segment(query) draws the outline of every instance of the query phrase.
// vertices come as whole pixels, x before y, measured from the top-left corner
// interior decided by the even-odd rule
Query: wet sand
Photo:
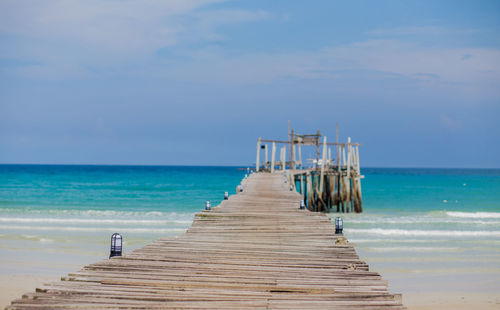
[[[403,295],[403,304],[411,310],[449,309],[463,310],[468,309],[481,310],[500,309],[500,293],[408,293]]]

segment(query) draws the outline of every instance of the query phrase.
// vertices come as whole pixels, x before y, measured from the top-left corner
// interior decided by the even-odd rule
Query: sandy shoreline
[[[500,309],[500,293],[463,293],[442,292],[438,293],[403,293],[403,303],[411,310],[444,309],[473,309],[477,310],[482,309]],[[45,283],[59,280],[60,276],[36,275],[0,275],[0,304],[1,308],[9,305],[12,300],[19,298],[25,293],[30,292],[34,292],[36,288]]]
[[[438,293],[411,293],[403,294],[403,304],[411,310],[449,309],[463,310],[468,309],[481,310],[500,309],[500,293],[455,293],[442,292]]]
[[[56,281],[60,279],[60,276],[36,275],[24,275],[17,274],[13,275],[0,275],[0,309],[2,309],[6,306],[9,305],[12,300],[20,298],[24,293],[33,292],[44,283]]]

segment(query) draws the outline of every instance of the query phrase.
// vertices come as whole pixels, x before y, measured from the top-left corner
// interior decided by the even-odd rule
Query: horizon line
[[[255,164],[251,165],[226,165],[204,164],[94,164],[68,163],[0,163],[0,166],[19,166],[23,165],[30,166],[94,166],[111,167],[115,166],[124,167],[189,167],[226,167],[249,168],[255,167]],[[460,169],[493,170],[500,170],[500,167],[425,167],[383,166],[369,166],[361,167],[361,169],[371,168],[380,169]]]

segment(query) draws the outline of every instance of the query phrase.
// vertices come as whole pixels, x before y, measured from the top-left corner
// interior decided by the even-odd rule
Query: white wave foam
[[[349,219],[348,222],[355,224],[420,224],[424,223],[429,224],[429,223],[436,224],[442,223],[453,224],[467,224],[490,225],[500,225],[500,221],[490,220],[487,221],[483,220],[474,220],[456,219],[434,218],[426,216],[420,217],[415,216],[414,218],[386,218],[364,219]]]
[[[446,214],[451,217],[468,218],[500,218],[500,212],[455,212],[450,211],[446,212]]]
[[[384,235],[389,236],[444,236],[448,237],[471,236],[481,236],[500,237],[500,231],[457,231],[435,230],[414,230],[392,229],[382,229],[378,228],[368,229],[346,229],[345,230],[347,234],[352,233]]]
[[[69,231],[92,232],[103,231],[110,232],[123,231],[127,232],[148,233],[164,233],[179,232],[183,232],[187,229],[179,228],[143,228],[105,227],[69,227],[41,226],[25,226],[9,225],[4,226],[0,226],[0,229],[12,230],[41,231]]]
[[[104,210],[83,210],[61,209],[46,209],[42,210],[34,209],[0,208],[0,213],[10,213],[26,215],[29,214],[40,214],[61,215],[65,216],[69,215],[73,215],[79,217],[109,216],[112,217],[152,217],[175,218],[173,219],[182,218],[193,218],[195,212],[184,212],[180,213],[174,212],[150,211],[126,211]]]
[[[64,218],[21,218],[5,217],[1,217],[0,222],[7,223],[62,223],[71,224],[69,223],[78,224],[140,224],[149,224],[147,225],[156,224],[163,224],[161,225],[170,224],[189,224],[193,221],[187,220],[137,220],[115,219],[86,219]]]

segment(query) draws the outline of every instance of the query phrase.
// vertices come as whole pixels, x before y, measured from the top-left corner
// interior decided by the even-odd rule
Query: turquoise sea
[[[203,209],[206,199],[217,205],[222,199],[225,191],[232,194],[247,171],[234,167],[129,166],[4,165],[0,165],[0,274],[23,274],[64,275],[94,261],[107,258],[111,233],[118,232],[124,236],[125,253],[160,237],[179,235],[190,226],[194,213]],[[362,182],[364,212],[360,214],[343,214],[345,236],[355,244],[359,255],[387,279],[393,292],[423,292],[440,290],[489,292],[500,290],[500,169],[410,169],[366,168],[361,170],[365,177]]]

